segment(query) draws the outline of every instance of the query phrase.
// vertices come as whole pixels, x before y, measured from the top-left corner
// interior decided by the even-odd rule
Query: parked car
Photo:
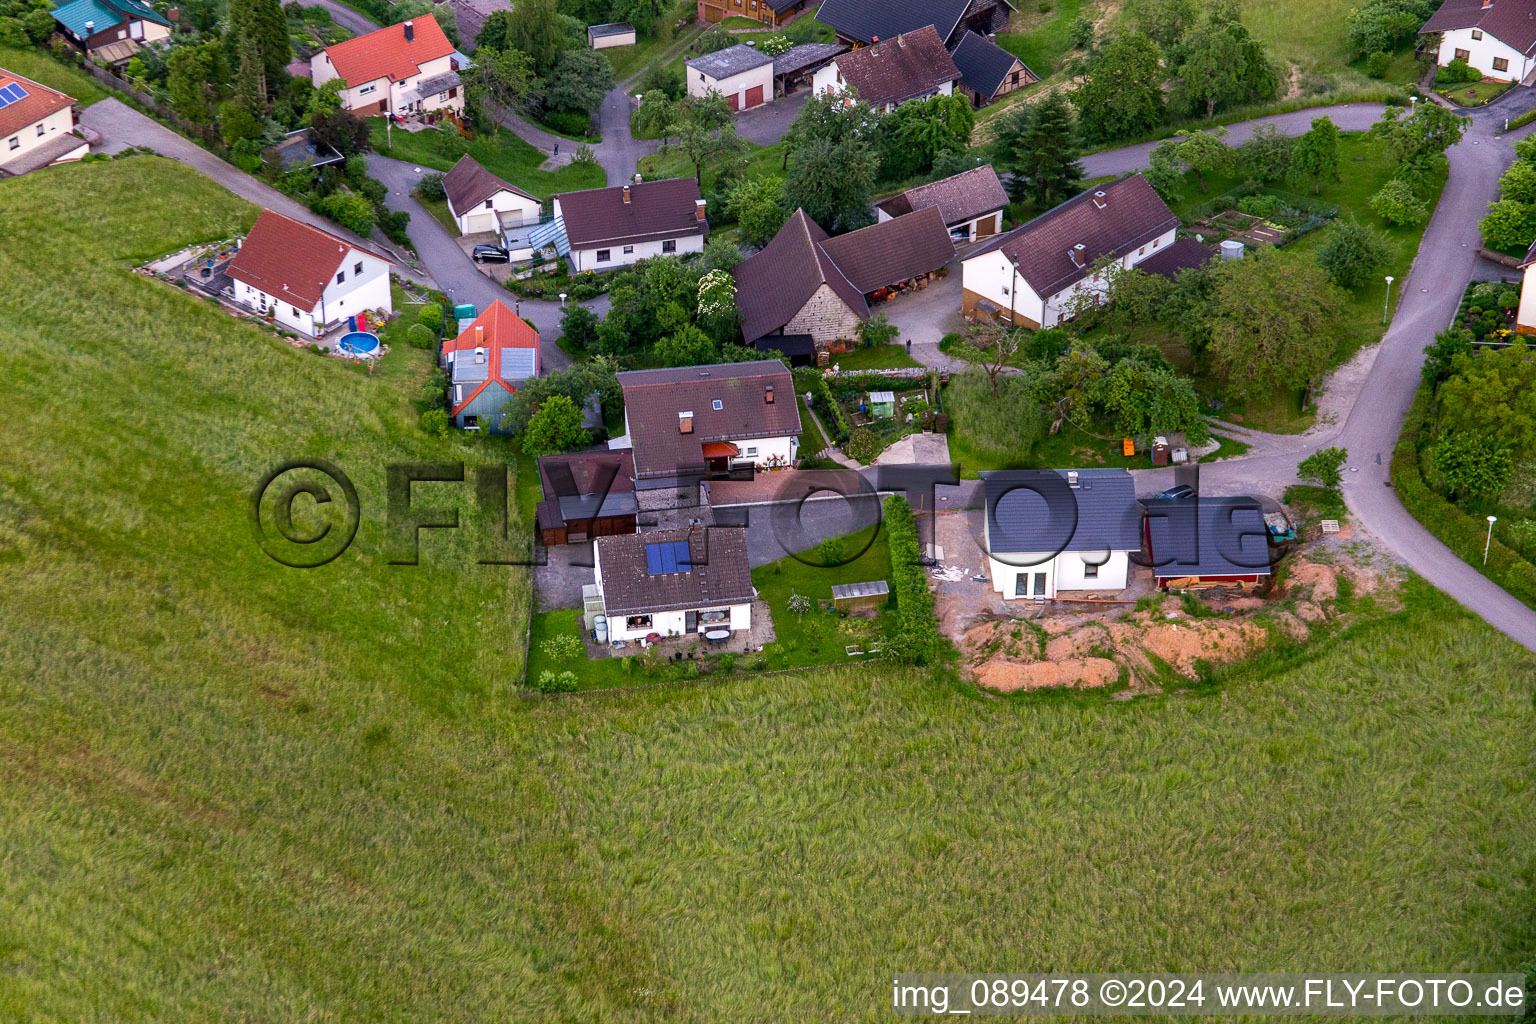
[[[1192,497],[1196,495],[1194,488],[1188,485],[1177,485],[1158,494],[1156,497],[1160,499],[1177,500],[1181,500]]]
[[[508,250],[497,246],[488,245],[476,245],[472,253],[472,259],[477,263],[507,263],[511,260]]]

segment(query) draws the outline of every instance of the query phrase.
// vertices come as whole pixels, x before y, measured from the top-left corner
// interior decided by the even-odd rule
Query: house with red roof
[[[465,107],[459,71],[463,61],[434,18],[429,14],[338,43],[311,57],[311,77],[316,88],[338,76],[348,84],[342,95],[343,108],[360,116],[388,114],[402,115],[445,109],[459,115]]]
[[[88,152],[88,143],[73,131],[73,98],[9,71],[0,68],[0,176],[18,175],[59,162],[78,160]]]
[[[441,361],[450,378],[450,411],[455,425],[462,429],[499,431],[503,406],[525,381],[538,376],[540,366],[539,333],[498,299],[452,339],[443,341]]]
[[[319,338],[353,316],[366,312],[391,313],[392,303],[389,273],[394,261],[328,232],[270,210],[263,210],[226,270],[232,299],[255,312],[272,314],[277,323],[310,337]]]

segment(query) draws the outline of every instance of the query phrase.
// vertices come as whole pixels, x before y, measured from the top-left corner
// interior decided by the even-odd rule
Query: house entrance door
[[[1039,599],[1045,598],[1047,586],[1047,573],[1043,572],[1036,572],[1033,576],[1034,583],[1032,597]]]

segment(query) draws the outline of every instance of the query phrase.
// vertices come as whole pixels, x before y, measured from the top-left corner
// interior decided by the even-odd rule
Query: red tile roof
[[[319,305],[325,286],[332,280],[351,250],[359,250],[393,265],[393,261],[318,228],[270,210],[263,210],[226,272],[232,279],[249,284],[282,301],[309,311]]]
[[[838,57],[834,61],[844,81],[856,90],[858,98],[874,106],[899,103],[934,92],[945,83],[957,80],[962,76],[933,26],[928,25],[915,31],[860,48]]]
[[[431,60],[451,55],[455,49],[431,14],[410,19],[415,39],[409,41],[405,39],[404,23],[391,26],[328,47],[325,51],[338,75],[347,81],[349,88],[382,78],[398,81],[418,74],[420,65]]]
[[[0,87],[12,83],[26,91],[27,96],[0,109],[0,135],[9,135],[23,128],[34,125],[53,113],[70,106],[75,102],[73,98],[9,71],[0,68]]]
[[[1106,255],[1120,256],[1176,228],[1180,221],[1139,173],[1080,194],[970,253],[968,260],[1000,249],[1038,296],[1045,298],[1086,277],[1094,262]]]
[[[488,371],[485,379],[452,410],[456,416],[493,382],[499,383],[510,391],[517,391],[516,385],[527,377],[503,377],[503,352],[507,349],[532,349],[532,376],[538,376],[540,335],[498,299],[472,322],[460,330],[457,337],[443,342],[444,352],[471,353],[477,348],[486,348]]]

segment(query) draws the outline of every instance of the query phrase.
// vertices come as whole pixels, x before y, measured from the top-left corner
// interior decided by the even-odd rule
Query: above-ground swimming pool
[[[344,353],[355,355],[371,356],[377,354],[380,346],[379,338],[373,333],[362,331],[352,331],[342,336],[337,343],[338,350]]]

